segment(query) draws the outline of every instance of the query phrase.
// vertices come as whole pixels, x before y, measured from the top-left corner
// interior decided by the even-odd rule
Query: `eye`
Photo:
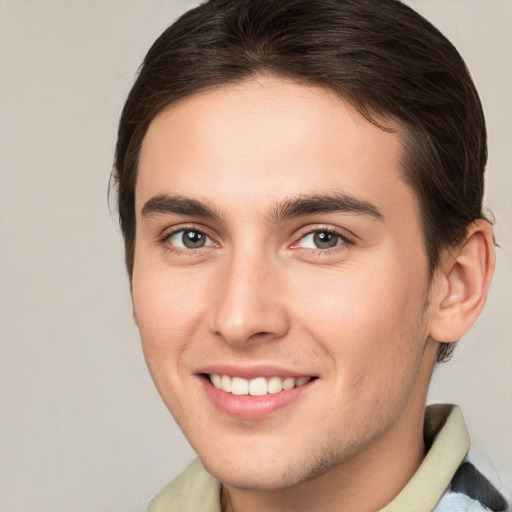
[[[325,230],[320,230],[311,232],[302,237],[297,244],[298,247],[313,249],[329,249],[345,243],[346,240],[340,234]]]
[[[185,249],[196,249],[214,245],[213,241],[204,233],[197,230],[187,229],[183,229],[170,234],[167,238],[168,242],[176,248]]]

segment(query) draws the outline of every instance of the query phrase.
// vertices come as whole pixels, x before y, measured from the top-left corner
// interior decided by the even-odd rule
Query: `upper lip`
[[[279,365],[267,364],[259,364],[248,366],[247,364],[243,365],[229,364],[208,364],[197,369],[198,374],[211,374],[227,375],[233,377],[240,377],[248,380],[259,377],[272,377],[276,376],[285,378],[290,377],[294,378],[305,377],[312,377],[316,375],[308,371],[302,371],[289,369]]]

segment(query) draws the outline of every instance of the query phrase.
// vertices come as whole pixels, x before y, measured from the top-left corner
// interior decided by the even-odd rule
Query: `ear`
[[[452,342],[458,340],[470,329],[477,319],[485,303],[495,265],[495,259],[492,227],[486,220],[477,220],[468,229],[465,241],[458,247],[445,251],[441,261],[441,265],[434,278],[431,300],[430,337],[439,342]]]
[[[138,320],[135,308],[135,306],[133,298],[133,290],[131,282],[130,284],[130,293],[132,308],[132,317],[135,324],[138,328]]]

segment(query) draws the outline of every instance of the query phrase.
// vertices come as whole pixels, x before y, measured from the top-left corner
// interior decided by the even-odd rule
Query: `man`
[[[435,28],[409,8],[394,0],[211,0],[185,14],[157,40],[147,55],[121,116],[115,166],[119,204],[134,311],[148,367],[161,396],[200,458],[153,500],[149,511],[407,511],[506,510],[507,502],[465,458],[470,442],[459,410],[453,406],[424,407],[433,365],[449,358],[455,342],[470,329],[483,307],[494,268],[493,229],[482,213],[483,174],[487,155],[484,118],[478,96],[459,53]]]

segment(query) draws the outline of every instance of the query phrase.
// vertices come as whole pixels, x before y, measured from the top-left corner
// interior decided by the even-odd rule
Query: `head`
[[[211,0],[185,14],[163,33],[148,52],[121,116],[115,166],[119,209],[135,311],[148,364],[157,387],[185,433],[214,474],[230,477],[244,474],[237,453],[259,442],[257,470],[252,485],[273,489],[278,481],[291,486],[326,471],[388,435],[399,439],[414,417],[419,425],[433,362],[448,357],[451,344],[460,331],[443,329],[449,322],[450,302],[488,284],[488,271],[478,284],[464,269],[467,260],[487,261],[480,220],[486,150],[485,124],[478,96],[464,64],[454,47],[429,23],[400,2],[364,0]],[[220,374],[266,380],[279,375],[312,379],[295,390],[292,414],[259,416],[265,401],[237,416],[237,400],[225,404],[206,377]],[[313,426],[291,436],[311,415],[324,423],[321,439]],[[214,463],[222,455],[234,473],[225,475]],[[450,258],[463,245],[465,253],[455,266]],[[297,454],[316,444],[305,464]],[[473,319],[482,304],[480,298],[467,316]],[[341,210],[344,222],[332,220]],[[273,400],[269,408],[283,405]]]
[[[485,121],[479,97],[463,60],[451,43],[430,23],[397,0],[382,0],[377,11],[372,0],[285,1],[234,1],[213,0],[189,11],[163,33],[149,50],[125,105],[120,122],[115,162],[115,179],[118,189],[118,205],[125,246],[126,265],[130,279],[133,271],[136,225],[134,205],[140,147],[151,121],[168,106],[192,94],[223,85],[237,83],[259,74],[267,74],[290,78],[304,84],[320,85],[336,92],[366,117],[385,131],[399,125],[405,150],[402,173],[416,194],[421,208],[422,234],[431,274],[438,267],[441,250],[461,244],[471,222],[484,217],[482,210],[484,171],[487,158]],[[453,343],[440,345],[438,361],[448,359],[454,347]]]

